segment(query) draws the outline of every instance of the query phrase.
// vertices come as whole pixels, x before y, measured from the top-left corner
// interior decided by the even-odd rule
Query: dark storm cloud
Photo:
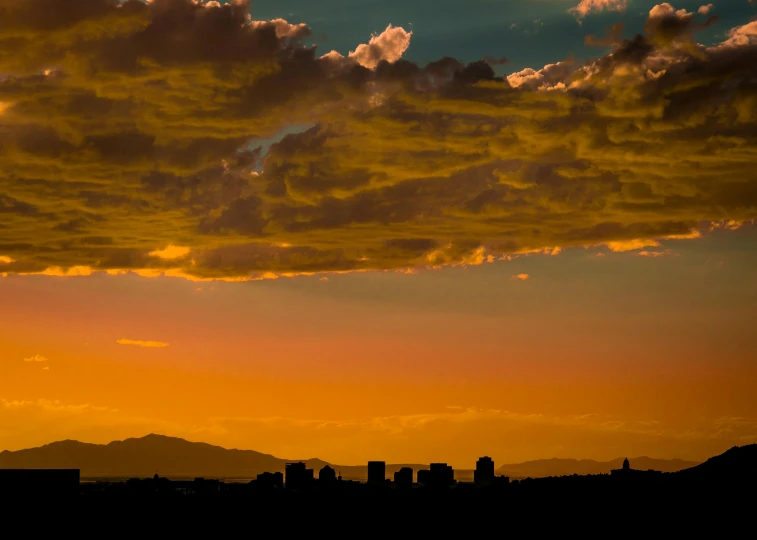
[[[422,66],[401,59],[411,33],[391,26],[346,57],[334,52],[324,55],[302,43],[310,28],[281,21],[253,21],[246,1],[222,5],[184,0],[127,1],[103,0],[0,0],[0,272],[85,274],[99,269],[214,279],[242,279],[307,273],[480,264],[510,253],[603,243],[618,251],[651,244],[667,236],[685,237],[704,222],[740,222],[757,218],[757,26],[752,22],[731,30],[723,42],[709,48],[697,45],[695,35],[715,20],[662,4],[650,11],[645,34],[625,39],[621,25],[586,43],[612,48],[608,54],[583,67],[572,59],[498,78],[493,68],[504,61],[487,58],[467,65],[448,57]],[[250,141],[266,139],[294,124],[311,127],[273,144],[266,155]]]

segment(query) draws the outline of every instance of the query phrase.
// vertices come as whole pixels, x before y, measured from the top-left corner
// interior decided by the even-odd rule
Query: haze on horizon
[[[185,0],[0,0],[0,449],[16,450],[65,439],[99,443],[156,433],[282,456],[318,457],[332,463],[361,464],[372,458],[398,464],[443,461],[465,469],[483,454],[505,464],[554,457],[608,460],[628,455],[701,461],[734,446],[757,442],[757,278],[757,5],[747,0],[700,2],[534,0],[405,2],[272,0],[220,2]]]

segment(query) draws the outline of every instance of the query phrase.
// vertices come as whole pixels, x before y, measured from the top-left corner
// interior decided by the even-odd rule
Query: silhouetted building
[[[259,487],[264,489],[268,489],[283,488],[284,484],[284,477],[283,473],[279,472],[263,472],[265,473],[258,474],[256,478]]]
[[[485,456],[478,459],[474,473],[474,483],[478,486],[483,486],[492,484],[495,477],[495,470],[493,461],[489,456]]]
[[[336,473],[334,469],[327,465],[319,471],[319,481],[325,483],[331,483],[336,482]]]
[[[286,463],[285,468],[285,485],[287,489],[306,489],[312,485],[314,478],[314,473],[313,469],[307,469],[305,463],[301,462],[297,462],[295,463]]]
[[[368,484],[375,485],[384,485],[386,481],[386,463],[383,461],[368,461]]]
[[[453,468],[445,463],[431,463],[429,470],[418,470],[418,482],[427,486],[440,487],[449,486],[455,484]]]
[[[80,488],[80,469],[0,469],[0,497],[32,496],[37,497],[65,497],[78,495]]]
[[[412,487],[413,481],[413,469],[409,467],[403,467],[394,473],[394,481],[395,485],[399,488],[407,488]]]
[[[629,460],[625,458],[621,469],[615,469],[611,470],[611,477],[634,478],[647,477],[661,475],[662,471],[657,471],[650,469],[648,471],[631,469]]]

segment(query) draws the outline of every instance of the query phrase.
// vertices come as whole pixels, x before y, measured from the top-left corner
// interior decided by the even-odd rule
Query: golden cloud
[[[183,257],[187,255],[190,251],[189,247],[169,245],[165,249],[153,251],[148,254],[150,256],[157,257],[163,259],[174,259]]]
[[[632,240],[609,242],[605,244],[612,252],[623,252],[642,249],[646,247],[656,247],[660,246],[660,242],[650,239],[632,239]]]
[[[35,355],[30,357],[24,358],[24,362],[47,362],[48,360],[47,358],[41,355]]]
[[[569,10],[571,12],[577,15],[577,17],[582,18],[593,12],[599,12],[607,10],[620,11],[624,10],[627,8],[629,0],[581,0],[579,4]]]
[[[170,346],[168,343],[155,341],[129,340],[131,339],[120,339],[115,342],[121,345],[129,345],[148,348],[162,348]]]
[[[305,24],[253,20],[244,1],[219,5],[182,0],[127,1],[87,0],[73,13],[65,0],[15,0],[0,29],[0,100],[5,108],[0,119],[0,213],[3,223],[0,264],[3,274],[40,274],[69,277],[101,272],[236,281],[314,274],[381,270],[414,272],[421,268],[482,264],[520,253],[553,253],[575,246],[606,245],[613,251],[638,250],[700,235],[717,224],[746,223],[757,218],[757,67],[757,28],[751,22],[730,31],[725,42],[711,47],[698,46],[692,36],[713,21],[695,13],[661,7],[650,12],[644,35],[624,40],[621,27],[612,30],[612,52],[585,66],[569,60],[499,78],[486,60],[465,65],[449,57],[421,66],[401,59],[412,34],[392,26],[347,57],[319,54],[301,41],[311,32]],[[290,133],[264,153],[264,141],[285,130]]]

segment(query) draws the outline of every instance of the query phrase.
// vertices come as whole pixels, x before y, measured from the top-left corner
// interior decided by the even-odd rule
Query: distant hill
[[[722,454],[708,459],[703,463],[679,472],[678,475],[684,478],[699,479],[709,479],[719,477],[746,477],[757,478],[757,443],[740,447],[733,447]]]
[[[283,470],[285,461],[270,455],[248,450],[229,450],[209,444],[190,442],[183,439],[151,434],[141,438],[132,438],[103,445],[86,443],[70,440],[56,442],[39,447],[12,452],[6,451],[0,453],[0,468],[80,468],[82,477],[147,477],[157,473],[167,476],[203,476],[223,477],[240,475],[253,477],[261,472]]]
[[[529,461],[518,464],[506,464],[497,469],[497,474],[508,476],[512,478],[540,478],[554,476],[601,474],[608,474],[611,470],[621,468],[624,458],[619,458],[609,461],[582,460],[553,458]],[[675,459],[669,460],[644,457],[628,458],[632,468],[642,470],[652,469],[664,472],[675,472],[695,466],[699,463]]]
[[[205,443],[191,442],[178,438],[151,434],[140,438],[132,438],[103,445],[68,440],[56,442],[39,447],[15,451],[0,451],[0,468],[79,468],[83,478],[109,477],[113,478],[148,477],[156,473],[167,477],[252,478],[263,472],[283,472],[288,461],[305,461],[308,467],[318,471],[328,463],[319,459],[284,459],[250,450],[227,449]],[[348,479],[365,479],[367,475],[367,466],[330,465]],[[395,471],[404,466],[410,466],[416,471],[424,465],[387,465],[387,476],[391,477]]]

